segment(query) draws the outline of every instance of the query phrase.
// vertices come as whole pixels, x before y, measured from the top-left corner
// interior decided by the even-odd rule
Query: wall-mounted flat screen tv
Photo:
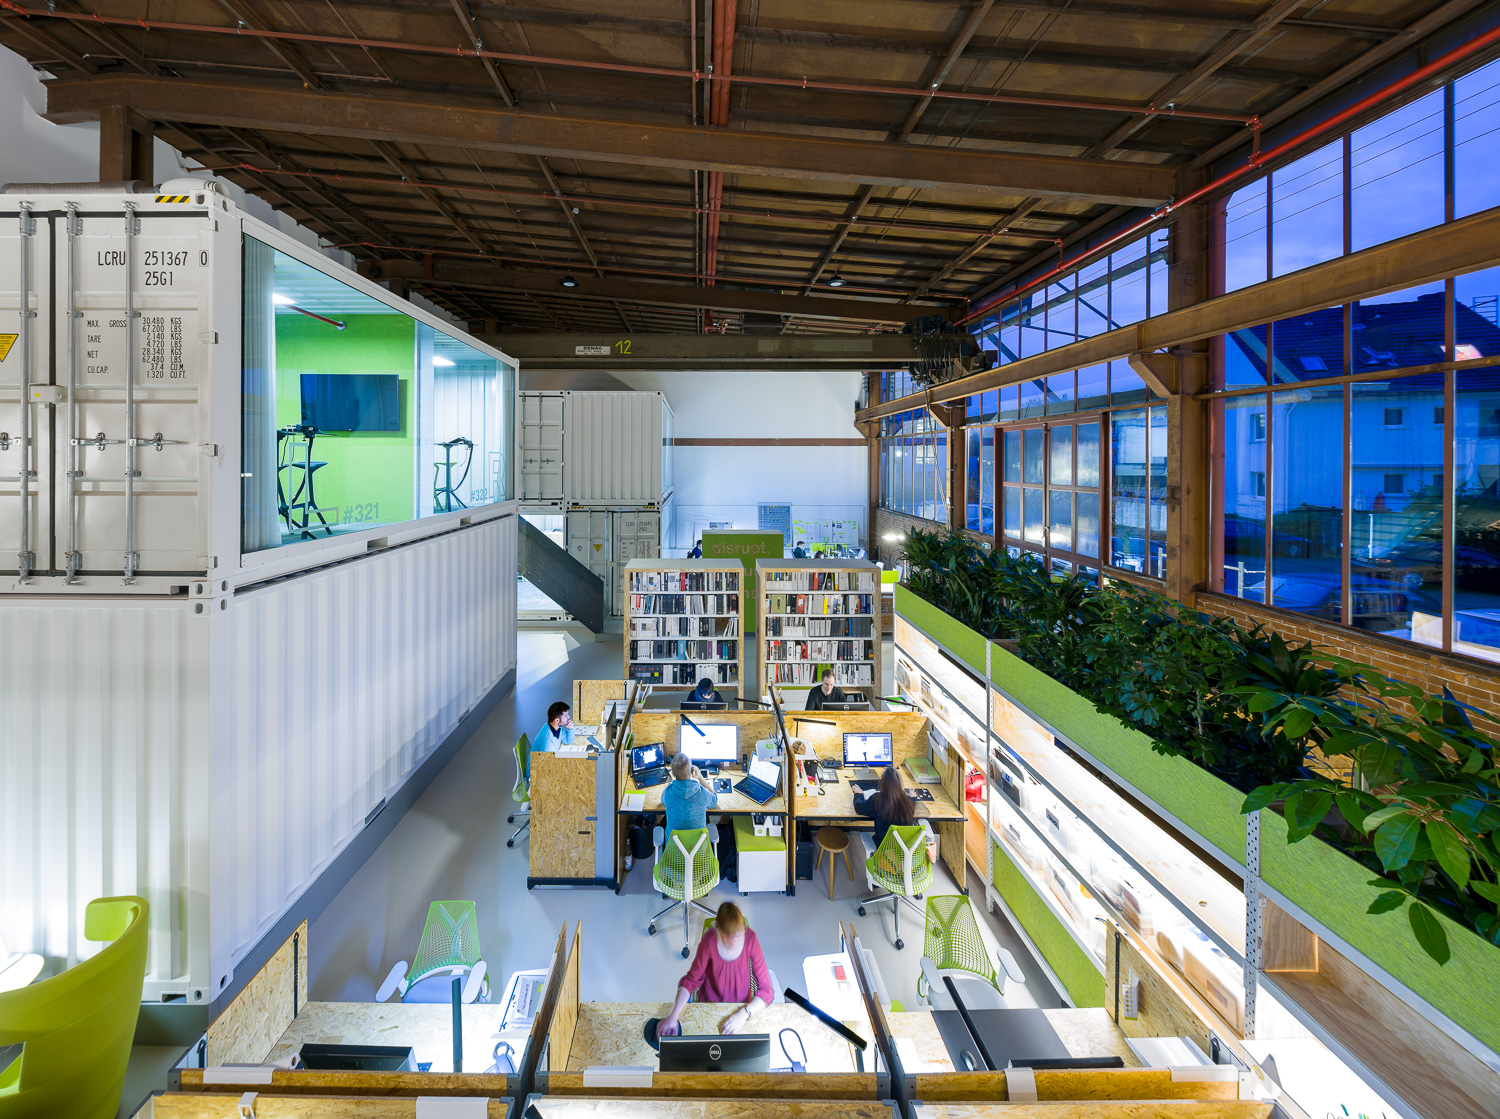
[[[394,374],[305,374],[301,375],[301,423],[321,431],[336,432],[376,431],[397,432],[401,427],[399,376]]]

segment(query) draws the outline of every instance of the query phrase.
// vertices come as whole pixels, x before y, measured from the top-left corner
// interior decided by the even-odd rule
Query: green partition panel
[[[1066,989],[1068,995],[1077,1007],[1103,1007],[1105,1003],[1104,976],[1053,913],[999,844],[992,840],[995,887],[1028,936]]]
[[[755,562],[761,559],[780,559],[784,557],[785,540],[781,533],[749,530],[723,530],[719,531],[705,531],[702,538],[702,550],[704,559],[738,559],[742,562],[745,574],[742,581],[741,610],[742,633],[755,633],[757,622],[757,594],[755,574]],[[747,657],[746,664],[758,663],[755,658]]]

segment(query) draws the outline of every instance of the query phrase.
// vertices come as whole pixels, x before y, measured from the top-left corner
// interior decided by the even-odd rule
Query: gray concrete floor
[[[569,697],[574,678],[619,678],[621,649],[618,637],[598,641],[571,632],[523,631],[519,636],[517,685],[309,929],[310,998],[327,1001],[368,1001],[392,965],[414,953],[431,900],[471,899],[477,902],[481,946],[496,988],[515,970],[544,967],[563,923],[583,922],[582,996],[589,1001],[668,1001],[683,970],[681,917],[664,921],[660,935],[647,936],[649,919],[665,904],[651,888],[649,867],[636,867],[619,897],[607,888],[526,888],[528,845],[506,848],[514,771],[513,744],[521,731],[532,734],[552,700]],[[858,918],[855,900],[866,888],[840,874],[830,901],[825,866],[813,881],[799,883],[795,897],[760,893],[744,898],[727,882],[706,901],[710,907],[730,898],[743,907],[781,984],[802,987],[802,958],[839,950],[839,922],[855,922],[864,943],[873,948],[891,997],[913,1008],[921,945],[920,919],[909,911],[901,917],[905,950],[896,951],[889,905]],[[976,878],[970,885],[988,938],[1015,953],[1027,974],[1027,984],[1010,983],[1006,998],[1012,1006],[1059,1006],[1061,1001],[1002,917],[984,913],[982,886]],[[956,892],[956,885],[943,869],[937,892]]]

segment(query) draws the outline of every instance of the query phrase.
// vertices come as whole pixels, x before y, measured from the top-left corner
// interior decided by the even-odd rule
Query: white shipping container
[[[516,514],[490,509],[467,528],[211,601],[114,598],[26,600],[3,607],[6,639],[0,646],[0,932],[7,944],[73,963],[99,950],[82,936],[84,908],[94,897],[140,893],[153,905],[146,998],[176,995],[205,1004],[228,982],[235,965],[363,827],[369,811],[391,794],[515,665]]]
[[[567,392],[563,423],[564,447],[564,491],[568,504],[600,507],[661,506],[673,492],[672,459],[672,411],[663,392]]]
[[[519,501],[528,508],[561,508],[565,502],[563,460],[564,392],[524,392],[520,394],[519,451]]]
[[[607,618],[622,618],[624,614],[623,578],[625,564],[636,558],[654,558],[659,555],[661,535],[661,513],[655,509],[604,510],[573,508],[567,514],[567,549],[571,555],[601,579],[604,585],[604,613]]]

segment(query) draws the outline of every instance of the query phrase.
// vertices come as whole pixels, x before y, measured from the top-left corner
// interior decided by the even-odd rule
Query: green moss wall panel
[[[399,522],[415,518],[415,383],[416,347],[415,320],[399,314],[344,315],[345,331],[300,314],[277,314],[276,318],[277,426],[285,427],[301,423],[300,374],[305,373],[346,374],[393,374],[401,377],[401,432],[348,432],[320,434],[316,439],[312,457],[328,464],[315,473],[316,496],[330,521]]]
[[[1104,977],[1032,887],[1001,846],[992,842],[994,849],[994,885],[1027,934],[1065,987],[1069,996],[1078,1007],[1101,1007],[1105,1005]]]
[[[981,635],[898,584],[894,590],[894,603],[897,614],[904,617],[955,656],[968,664],[982,679],[985,671],[985,639]]]
[[[1405,908],[1374,916],[1365,910],[1384,887],[1367,885],[1375,876],[1355,860],[1314,838],[1288,844],[1284,819],[1268,811],[1262,815],[1262,879],[1493,1050],[1500,1051],[1500,950],[1453,922],[1442,919],[1453,955],[1446,965],[1436,964],[1416,943]]]

